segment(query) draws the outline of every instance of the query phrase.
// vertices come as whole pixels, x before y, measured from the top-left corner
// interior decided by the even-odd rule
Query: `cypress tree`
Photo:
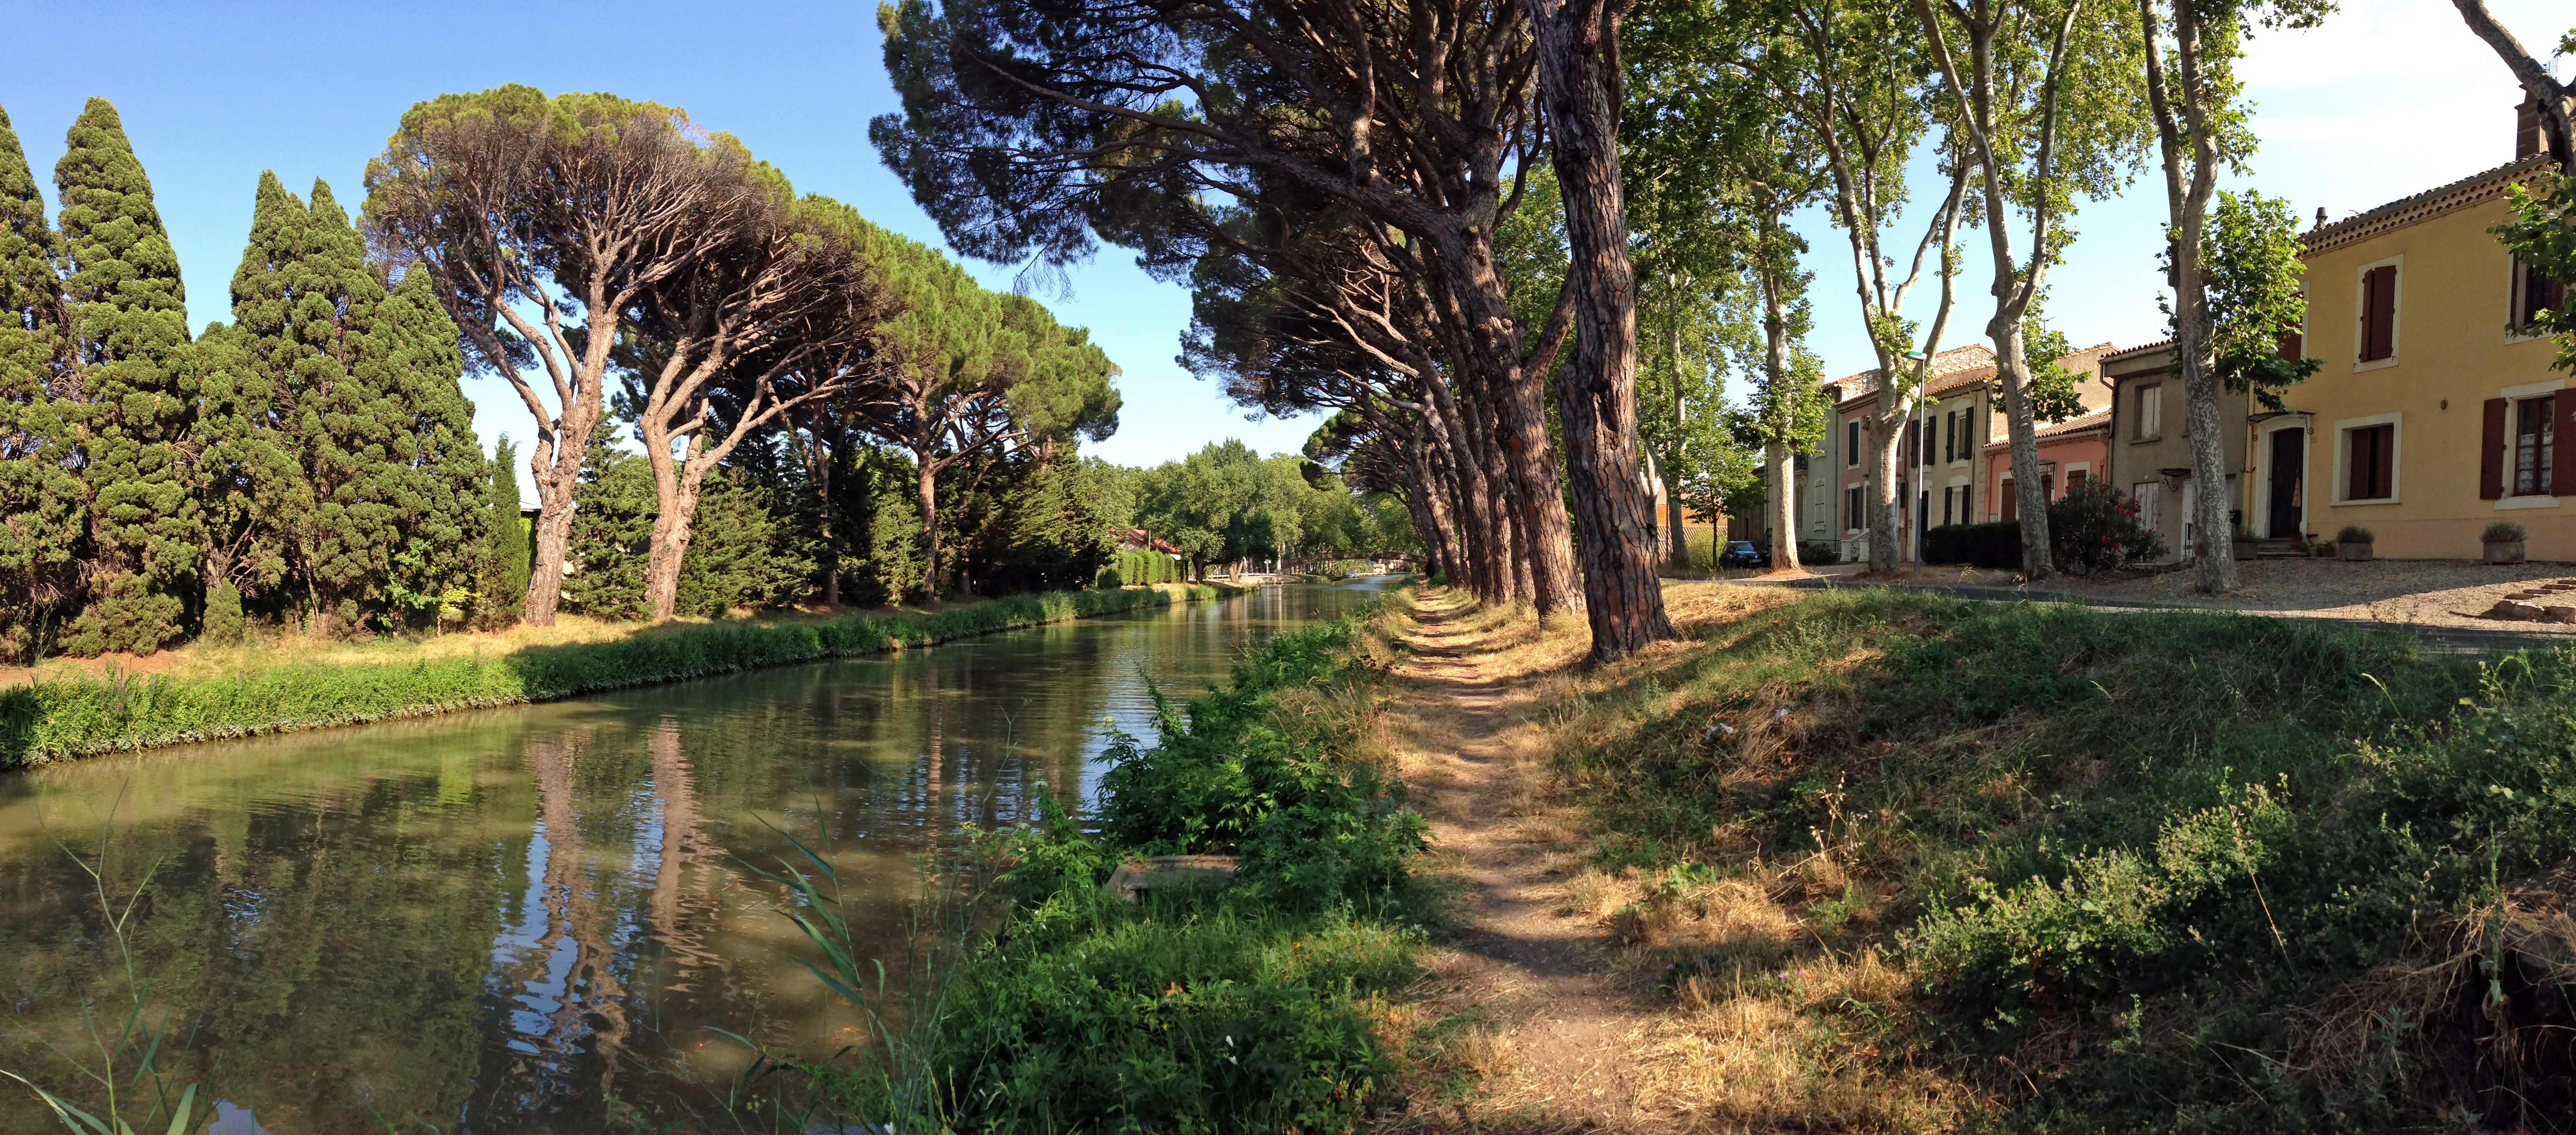
[[[517,622],[527,589],[532,553],[527,525],[521,515],[521,498],[516,477],[517,451],[509,436],[499,438],[492,461],[488,462],[483,503],[479,513],[481,531],[476,542],[477,568],[474,589],[478,596],[475,616],[477,624],[488,629],[507,626]]]
[[[260,181],[252,231],[232,286],[235,326],[206,345],[208,399],[210,452],[227,455],[226,476],[207,478],[209,490],[230,491],[239,509],[212,508],[221,521],[234,520],[284,549],[317,633],[352,630],[371,609],[438,605],[447,592],[471,585],[486,471],[460,385],[462,363],[455,328],[417,273],[391,296],[371,272],[361,243],[326,184],[317,181],[309,207],[267,174]]]
[[[412,272],[375,307],[356,378],[373,396],[371,407],[382,437],[367,448],[383,500],[392,507],[394,583],[414,593],[435,594],[472,589],[478,569],[474,543],[484,526],[481,516],[490,471],[473,428],[473,406],[461,389],[463,363],[457,328],[439,303],[426,272]],[[324,186],[316,183],[314,213],[329,240],[356,255],[360,242]]]
[[[79,455],[91,563],[89,603],[65,644],[76,653],[156,650],[178,636],[183,609],[178,593],[196,562],[195,514],[180,444],[193,417],[194,387],[183,287],[176,255],[153,202],[151,186],[112,105],[93,97],[67,133],[67,150],[55,169],[63,253],[69,269],[62,288],[71,308],[72,386],[66,395],[79,403]]]
[[[199,401],[192,437],[197,444],[195,489],[201,518],[202,574],[211,619],[218,590],[237,593],[227,602],[238,606],[242,589],[275,597],[286,577],[293,525],[312,510],[310,487],[296,458],[279,358],[293,353],[277,332],[287,322],[284,277],[304,242],[305,208],[268,173],[258,188],[251,234],[232,283],[234,325],[211,324],[197,342]]]
[[[60,241],[46,220],[42,198],[5,109],[0,109],[0,660],[31,664],[43,652],[53,631],[78,598],[75,560],[85,525],[80,479],[73,470],[73,423],[63,413],[77,406],[57,401],[69,382],[69,327],[59,279]]]

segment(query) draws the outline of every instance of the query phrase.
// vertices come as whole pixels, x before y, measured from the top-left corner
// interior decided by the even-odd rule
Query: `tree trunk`
[[[1489,602],[1508,603],[1527,601],[1530,597],[1526,565],[1522,562],[1524,518],[1514,505],[1512,490],[1515,483],[1507,468],[1497,468],[1476,477],[1482,488],[1481,504],[1489,519],[1488,571],[1492,574],[1490,592],[1482,598]],[[1492,461],[1502,450],[1493,419],[1492,407],[1472,395],[1462,404],[1470,416],[1472,444],[1464,456],[1468,467]]]
[[[1872,571],[1893,572],[1898,567],[1902,500],[1904,417],[1883,415],[1873,418],[1868,435],[1872,465],[1869,492],[1873,505],[1866,526],[1869,544],[1868,563]],[[1883,381],[1892,386],[1892,378],[1883,374]]]
[[[2016,503],[2026,579],[2034,583],[2054,575],[2047,510],[2050,486],[2042,479],[2036,449],[2036,426],[2029,398],[2029,381],[2022,328],[2017,318],[2009,323],[1999,321],[1989,327],[1995,345],[2007,411],[2009,452],[2016,485]]]
[[[833,522],[835,503],[832,496],[833,473],[839,459],[840,446],[828,444],[820,435],[819,421],[816,444],[823,449],[823,459],[818,466],[816,478],[819,501],[818,515],[825,562],[821,600],[824,608],[837,610],[840,591],[839,567],[841,556],[837,527]]]
[[[1479,457],[1494,451],[1484,447],[1479,423],[1472,417],[1478,408],[1462,404],[1435,375],[1424,380],[1428,396],[1425,403],[1435,411],[1434,428],[1441,448],[1440,458],[1455,475],[1454,486],[1468,554],[1451,580],[1487,602],[1504,601],[1509,569],[1496,558],[1504,546],[1499,537],[1486,471]]]
[[[1765,264],[1757,273],[1765,303],[1764,322],[1765,345],[1764,382],[1772,393],[1763,423],[1773,486],[1771,509],[1773,570],[1797,570],[1802,567],[1797,551],[1794,454],[1786,443],[1794,425],[1781,393],[1794,380],[1787,318],[1788,306],[1781,264]]]
[[[552,626],[559,606],[574,509],[574,498],[585,447],[562,444],[563,439],[575,436],[573,427],[579,425],[579,437],[586,439],[597,418],[596,411],[566,415],[562,430],[549,438],[543,434],[532,449],[530,463],[540,510],[535,524],[533,562],[527,598],[523,606],[523,620],[534,626]]]
[[[940,549],[939,526],[936,511],[936,468],[926,451],[916,450],[917,500],[922,516],[925,556],[923,583],[923,598],[925,602],[936,600],[938,592]]]
[[[1532,17],[1542,98],[1546,105],[1570,248],[1568,285],[1575,293],[1573,358],[1555,377],[1575,507],[1580,514],[1584,604],[1593,635],[1591,657],[1596,661],[1619,657],[1675,634],[1662,600],[1651,508],[1640,483],[1636,431],[1636,288],[1629,254],[1617,136],[1623,93],[1618,38],[1625,3],[1618,0],[1524,0]]]
[[[2222,421],[2206,285],[2200,259],[2208,204],[2215,192],[2216,140],[2210,133],[2208,76],[2205,72],[2203,26],[2194,8],[2178,4],[2173,10],[2183,116],[2177,121],[2172,88],[2164,68],[2154,0],[2140,0],[2146,77],[2157,124],[2167,190],[2176,288],[2174,349],[2182,373],[2193,479],[2198,487],[2189,524],[2199,535],[2199,546],[2192,550],[2195,588],[2214,595],[2232,591],[2236,584]]]
[[[675,617],[677,582],[693,532],[694,511],[700,499],[706,473],[705,456],[698,452],[698,438],[692,434],[685,444],[689,450],[686,462],[674,460],[667,444],[655,445],[648,442],[648,457],[654,473],[658,507],[653,527],[646,571],[646,605],[652,622],[664,622]]]
[[[1527,562],[1531,586],[1523,592],[1543,616],[1581,605],[1572,550],[1572,529],[1561,493],[1560,473],[1546,426],[1542,375],[1524,373],[1506,287],[1494,267],[1489,234],[1435,242],[1442,277],[1454,299],[1465,343],[1457,361],[1471,384],[1469,398],[1485,404],[1518,514],[1520,540],[1515,549]]]
[[[1784,445],[1775,441],[1767,445],[1766,450],[1775,492],[1771,494],[1770,507],[1772,569],[1776,571],[1796,571],[1802,567],[1797,548],[1795,494],[1795,455]]]

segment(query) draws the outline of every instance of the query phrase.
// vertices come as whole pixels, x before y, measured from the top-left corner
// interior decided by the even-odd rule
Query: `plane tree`
[[[2108,197],[2124,186],[2152,131],[2143,75],[2142,44],[2130,13],[2077,0],[1911,0],[1942,80],[1939,119],[1974,179],[1970,204],[1987,237],[1994,304],[1984,328],[1994,350],[2006,413],[2013,478],[2021,485],[2040,485],[2029,317],[2044,294],[2044,276],[2074,237],[2067,224],[2080,196]],[[2017,498],[2025,574],[2034,581],[2054,573],[2044,493],[2021,493]]]

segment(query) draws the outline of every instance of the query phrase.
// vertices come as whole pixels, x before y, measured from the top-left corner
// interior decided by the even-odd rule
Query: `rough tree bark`
[[[1525,0],[1536,37],[1540,93],[1552,131],[1552,155],[1563,201],[1570,255],[1566,287],[1573,295],[1574,355],[1555,382],[1575,505],[1581,513],[1584,602],[1596,661],[1618,658],[1676,633],[1664,609],[1654,550],[1654,520],[1637,476],[1635,283],[1630,258],[1617,141],[1623,93],[1618,37],[1626,0]]]

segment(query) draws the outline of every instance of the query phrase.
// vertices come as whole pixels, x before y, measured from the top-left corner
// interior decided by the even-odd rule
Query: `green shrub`
[[[246,628],[239,590],[228,581],[218,582],[208,595],[203,627],[202,640],[215,645],[234,645],[242,640]]]
[[[92,599],[87,608],[74,620],[61,644],[64,652],[77,657],[94,657],[114,651],[150,655],[181,637],[182,601],[143,575],[126,571],[92,582]]]
[[[2375,539],[2371,530],[2357,525],[2347,525],[2338,530],[2335,539],[2338,544],[2373,544]]]
[[[2140,506],[2104,480],[2094,479],[2072,486],[2048,507],[2050,536],[2056,567],[2081,575],[2119,567],[2129,562],[2152,558],[2164,550],[2158,535],[2140,519]]]
[[[2481,535],[2481,541],[2487,543],[2519,542],[2527,539],[2526,529],[2520,524],[2507,521],[2495,521],[2486,526]]]
[[[1280,637],[1236,668],[1232,684],[1178,709],[1162,701],[1157,747],[1120,738],[1102,786],[1102,835],[1092,836],[1049,799],[1038,823],[1008,837],[1014,914],[995,941],[948,983],[931,1063],[952,1106],[939,1121],[952,1130],[1353,1131],[1393,1086],[1395,1063],[1381,1036],[1382,999],[1417,980],[1421,934],[1395,904],[1405,896],[1405,861],[1423,846],[1424,821],[1402,807],[1401,789],[1345,755],[1349,740],[1311,715],[1272,712],[1282,690],[1343,688],[1378,676],[1349,649],[1366,614]],[[1129,855],[1217,849],[1241,852],[1234,885],[1149,894],[1135,906],[1102,895],[1106,872]]]
[[[1098,570],[1092,582],[1092,587],[1096,589],[1114,590],[1124,586],[1124,579],[1121,569],[1116,566],[1104,566]]]

